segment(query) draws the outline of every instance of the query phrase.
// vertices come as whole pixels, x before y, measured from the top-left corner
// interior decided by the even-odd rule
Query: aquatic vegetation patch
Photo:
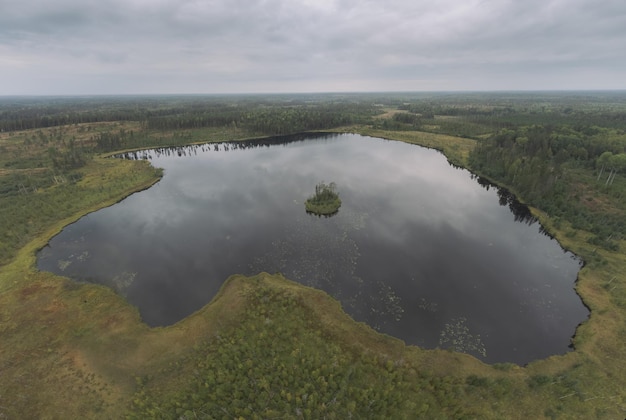
[[[445,325],[444,329],[441,331],[439,343],[441,347],[470,354],[476,353],[486,358],[486,348],[479,335],[472,334],[467,324],[467,319],[463,317],[455,318]]]

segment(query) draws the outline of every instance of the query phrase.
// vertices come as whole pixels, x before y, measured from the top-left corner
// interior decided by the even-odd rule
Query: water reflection
[[[411,145],[352,135],[307,135],[239,142],[201,145],[126,153],[124,159],[150,159],[155,166],[165,168],[165,177],[151,189],[135,194],[118,204],[89,215],[62,231],[38,256],[38,267],[80,280],[107,284],[138,307],[144,321],[153,326],[175,323],[210,301],[226,278],[233,273],[280,272],[292,280],[324,290],[341,301],[347,313],[381,331],[422,347],[452,347],[491,362],[524,362],[565,352],[576,327],[588,314],[573,288],[579,266],[578,261],[542,232],[528,226],[537,223],[526,207],[518,203],[512,195],[458,168],[451,168],[440,153]],[[317,218],[301,211],[312,187],[322,179],[331,179],[341,186],[342,210],[331,218]]]
[[[531,212],[527,206],[519,202],[515,196],[507,190],[496,185],[484,178],[474,174],[470,175],[477,183],[488,191],[492,188],[496,189],[499,199],[499,204],[508,208],[514,216],[514,220],[517,222],[524,223],[530,226],[538,222],[538,220]],[[538,224],[539,227],[538,232],[552,239],[555,238],[547,231],[543,225]]]
[[[532,225],[538,222],[537,218],[533,216],[529,208],[525,205],[519,202],[515,196],[507,190],[499,187],[488,180],[475,174],[470,175],[477,183],[488,191],[493,187],[496,191],[499,199],[498,201],[501,206],[508,207],[511,212],[514,216],[514,220],[517,222],[524,223],[528,225]],[[548,235],[548,234],[541,226],[540,233]]]
[[[327,139],[337,137],[337,134],[317,133],[308,133],[304,134],[294,134],[274,137],[228,142],[216,143],[196,144],[181,146],[162,147],[153,149],[126,152],[114,155],[113,157],[118,158],[134,160],[152,160],[153,158],[179,156],[177,157],[190,156],[197,156],[199,152],[202,153],[211,151],[218,152],[222,151],[227,152],[233,150],[244,150],[263,147],[268,148],[274,146],[286,146],[292,143],[303,142],[309,141],[313,139]]]

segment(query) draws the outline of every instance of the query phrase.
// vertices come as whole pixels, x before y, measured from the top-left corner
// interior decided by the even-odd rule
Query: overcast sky
[[[228,93],[368,91],[626,89],[626,0],[197,0],[0,0],[0,95],[81,94]]]

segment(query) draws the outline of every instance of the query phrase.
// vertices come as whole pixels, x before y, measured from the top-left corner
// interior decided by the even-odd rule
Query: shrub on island
[[[341,206],[342,203],[336,190],[336,185],[333,181],[329,184],[321,183],[317,184],[315,188],[315,194],[307,199],[305,202],[305,208],[307,212],[320,216],[328,216],[336,214]]]

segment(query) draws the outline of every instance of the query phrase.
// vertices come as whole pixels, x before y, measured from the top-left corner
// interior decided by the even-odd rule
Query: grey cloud
[[[554,86],[553,72],[567,73],[560,88],[625,88],[620,72],[626,61],[621,51],[626,43],[626,2],[613,0],[599,2],[592,0],[469,0],[413,1],[397,0],[378,1],[362,0],[183,0],[106,0],[96,1],[60,0],[53,2],[38,0],[0,1],[0,93],[20,93],[10,86],[32,85],[34,89],[45,89],[45,80],[56,80],[58,89],[72,90],[81,77],[81,90],[97,79],[92,93],[104,93],[122,84],[132,86],[147,70],[151,74],[141,79],[141,93],[168,91],[195,92],[287,89],[306,90],[332,90],[338,86],[343,90],[382,89],[419,90],[528,88]],[[32,82],[3,82],[9,78],[30,77]],[[593,85],[590,81],[589,74],[597,74]],[[42,67],[41,74],[34,67],[35,63]]]

